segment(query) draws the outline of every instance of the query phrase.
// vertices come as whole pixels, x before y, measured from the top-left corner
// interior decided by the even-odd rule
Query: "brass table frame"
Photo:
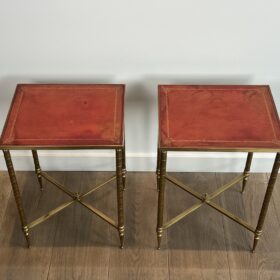
[[[61,147],[19,147],[15,146],[9,147],[3,146],[2,148],[10,179],[19,215],[23,231],[28,247],[30,247],[30,230],[66,208],[75,202],[79,203],[96,215],[118,230],[120,241],[120,248],[123,248],[124,242],[124,229],[125,231],[124,220],[123,191],[125,190],[126,178],[125,144],[121,146],[93,146],[69,147],[65,146]],[[116,154],[116,174],[108,179],[104,182],[91,187],[89,191],[82,193],[76,192],[76,193],[69,190],[62,184],[57,181],[46,173],[41,170],[37,150],[71,149],[114,149]],[[62,204],[44,215],[29,223],[27,221],[16,177],[10,153],[12,149],[19,149],[32,150],[33,160],[34,160],[35,170],[41,190],[43,190],[43,178],[51,183],[71,198],[72,199]],[[116,179],[117,187],[117,198],[118,218],[117,222],[112,219],[99,210],[83,200],[83,198],[96,191],[113,180]]]
[[[247,181],[250,174],[250,168],[254,151],[248,151],[246,163],[244,171],[242,175],[238,176],[228,183],[222,186],[212,193],[210,194],[202,194],[197,192],[179,181],[175,178],[166,174],[167,151],[188,151],[185,149],[174,149],[160,148],[159,146],[157,157],[157,167],[156,171],[157,177],[158,199],[157,234],[158,249],[160,249],[163,231],[198,209],[205,204],[211,207],[232,220],[236,222],[254,234],[254,240],[251,252],[255,250],[262,233],[263,226],[274,187],[277,177],[280,165],[280,153],[277,152],[271,174],[269,180],[256,227],[254,227],[242,219],[215,203],[210,201],[237,183],[242,180],[242,193],[244,192]],[[167,180],[196,198],[200,201],[170,220],[164,224],[163,221],[164,196],[165,190],[165,181]],[[238,150],[243,152],[246,150]]]

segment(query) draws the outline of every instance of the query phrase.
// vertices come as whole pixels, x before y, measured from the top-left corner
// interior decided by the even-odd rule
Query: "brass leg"
[[[249,152],[247,156],[247,158],[245,168],[243,174],[247,177],[244,177],[242,185],[242,193],[244,192],[245,188],[246,185],[250,174],[249,171],[250,173],[251,161],[252,163],[253,153],[251,152]]]
[[[126,188],[126,172],[127,174],[126,167],[126,159],[125,144],[122,150],[122,176],[123,188],[123,192]]]
[[[160,164],[160,174],[159,183],[158,202],[158,208],[157,227],[157,233],[158,245],[158,249],[160,249],[161,243],[162,234],[163,230],[162,225],[163,227],[163,216],[164,202],[165,184],[165,180],[164,176],[166,173],[166,167],[167,155],[167,151],[163,151],[159,150],[160,158],[161,159]]]
[[[120,248],[123,248],[124,238],[124,220],[123,197],[123,190],[122,171],[122,163],[123,163],[122,159],[123,149],[119,148],[117,149],[116,150],[116,166],[117,186],[117,197],[118,217],[118,226],[120,241]]]
[[[33,160],[34,160],[35,170],[38,180],[40,187],[41,191],[43,189],[42,178],[41,174],[41,170],[39,160],[38,155],[36,150],[32,150]]]
[[[253,247],[252,251],[253,253],[255,249],[262,233],[262,230],[265,219],[267,212],[272,193],[277,177],[280,165],[280,153],[277,153],[275,160],[270,177],[265,195],[264,199],[259,218],[257,226],[255,232]]]
[[[157,189],[159,192],[160,177],[160,165],[161,159],[160,150],[158,147],[157,154],[157,166],[156,170],[157,182]]]
[[[29,247],[30,247],[29,233],[28,231],[27,222],[24,211],[22,201],[20,194],[16,177],[12,161],[11,157],[10,152],[9,150],[3,150],[4,156],[6,163],[10,179],[14,195],[16,203],[20,217],[22,227],[26,240],[28,248]]]

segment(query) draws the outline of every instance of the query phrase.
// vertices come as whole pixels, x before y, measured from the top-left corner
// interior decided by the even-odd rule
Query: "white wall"
[[[270,84],[278,107],[280,107],[280,19],[279,14],[280,2],[276,0],[238,0],[232,1],[218,0],[204,1],[200,0],[164,1],[147,0],[137,1],[127,0],[109,1],[86,0],[82,1],[64,0],[25,0],[6,1],[0,0],[0,126],[2,128],[16,84],[20,82],[49,82],[126,83],[126,137],[128,156],[128,169],[133,170],[154,170],[157,135],[157,103],[156,98],[157,84],[162,83],[221,84]],[[240,170],[244,161],[242,153],[235,157],[230,154],[209,154],[202,156],[198,153],[191,153],[185,161],[180,157],[180,165],[174,158],[169,166],[176,170],[205,170],[215,171]],[[43,166],[48,169],[100,169],[113,168],[113,156],[107,153],[96,156],[96,153],[87,153],[87,160],[82,160],[84,153],[79,153],[71,160],[71,153],[63,154],[56,153],[52,154],[43,152]],[[17,169],[29,169],[32,165],[29,157],[24,153],[16,152],[15,157]],[[271,158],[260,155],[255,165],[257,172],[270,170]],[[0,168],[4,168],[2,155],[0,161]],[[225,158],[218,162],[219,157]]]

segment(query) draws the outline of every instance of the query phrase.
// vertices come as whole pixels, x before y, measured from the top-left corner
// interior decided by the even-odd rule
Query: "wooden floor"
[[[57,279],[118,279],[122,280],[145,279],[233,279],[280,279],[280,178],[278,182],[269,209],[262,238],[255,253],[250,253],[253,237],[251,233],[209,207],[204,206],[172,227],[164,234],[162,250],[156,250],[156,226],[157,194],[154,173],[136,173],[132,172],[128,174],[125,196],[126,228],[125,249],[119,249],[118,232],[106,223],[78,204],[74,204],[57,215],[31,230],[31,249],[26,249],[17,211],[7,172],[0,172],[0,199],[1,203],[0,214],[0,279],[22,280]],[[255,225],[262,201],[269,174],[252,174],[244,194],[240,193],[240,183],[215,199],[219,204]],[[44,181],[44,191],[40,191],[35,175],[31,172],[16,172],[22,193],[27,216],[29,222],[69,199],[52,185]],[[209,193],[235,176],[237,174],[193,173],[173,173],[176,177],[200,191]],[[72,190],[83,191],[88,187],[110,176],[111,172],[50,172],[56,179],[68,185]],[[167,183],[165,217],[169,219],[189,207],[195,200],[187,194]],[[87,198],[95,207],[116,218],[116,199],[115,183],[112,182]]]

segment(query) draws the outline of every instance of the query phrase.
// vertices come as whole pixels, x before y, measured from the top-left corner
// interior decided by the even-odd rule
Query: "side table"
[[[1,137],[0,146],[3,151],[24,234],[29,248],[30,244],[29,236],[31,229],[63,210],[75,202],[80,204],[118,230],[122,249],[124,238],[124,224],[123,191],[125,187],[126,170],[125,163],[124,120],[124,97],[125,85],[106,84],[102,85],[90,84],[18,84]],[[37,150],[58,150],[60,149],[114,149],[116,154],[116,174],[105,181],[91,188],[86,193],[72,192],[41,169],[38,156]],[[43,185],[42,179],[47,180],[70,197],[68,201],[59,206],[42,216],[31,222],[27,221],[11,157],[10,150],[31,150],[33,155],[35,169],[41,189]],[[117,183],[117,198],[118,218],[117,222],[112,219],[83,199],[115,179]]]
[[[159,138],[157,164],[158,206],[157,228],[158,248],[160,248],[163,231],[204,205],[208,205],[245,228],[254,234],[254,239],[252,251],[254,251],[260,238],[272,193],[280,165],[280,122],[269,86],[233,85],[160,85],[158,94],[159,106]],[[177,151],[238,152],[248,152],[244,173],[210,194],[202,194],[192,189],[175,178],[166,173],[167,151]],[[242,191],[244,191],[249,175],[253,152],[272,152],[277,154],[272,170],[256,227],[251,225],[214,202],[212,200],[242,180]],[[165,184],[166,180],[198,199],[197,203],[180,214],[163,224],[163,215]]]

